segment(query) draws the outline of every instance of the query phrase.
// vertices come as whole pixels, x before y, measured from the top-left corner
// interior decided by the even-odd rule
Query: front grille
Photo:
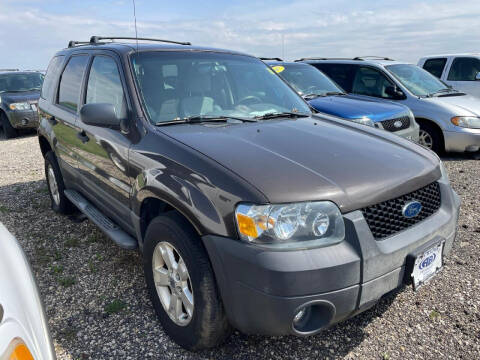
[[[381,122],[382,125],[384,129],[388,131],[393,132],[405,129],[409,127],[410,125],[410,117],[408,116],[403,116],[405,117],[401,117],[393,119],[386,120]]]
[[[414,225],[432,215],[440,208],[441,202],[441,195],[439,185],[436,181],[418,190],[391,200],[388,200],[378,204],[367,207],[361,210],[373,235],[376,240],[380,240],[389,236],[393,235]],[[416,217],[410,218],[403,217],[402,210],[406,203],[415,200],[422,204],[422,208],[420,212]]]

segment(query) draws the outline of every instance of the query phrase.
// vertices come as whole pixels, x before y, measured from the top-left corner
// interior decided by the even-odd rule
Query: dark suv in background
[[[39,96],[43,81],[44,75],[39,72],[29,71],[0,71],[0,137],[9,138],[15,137],[18,133],[18,130],[29,129],[36,129],[38,125],[37,105]]]
[[[435,153],[391,133],[327,115],[314,115],[305,101],[259,58],[232,51],[191,46],[187,43],[162,44],[117,42],[125,38],[94,37],[87,43],[71,42],[69,48],[56,53],[49,66],[39,102],[39,138],[53,210],[64,214],[79,209],[119,246],[142,251],[145,277],[151,300],[166,333],[188,350],[216,346],[235,328],[248,334],[309,336],[372,306],[381,296],[409,282],[417,289],[439,271],[454,242],[460,200],[451,187],[444,167]]]

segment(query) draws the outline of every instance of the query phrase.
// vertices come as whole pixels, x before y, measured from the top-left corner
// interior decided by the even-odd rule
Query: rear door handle
[[[89,141],[89,138],[83,129],[82,131],[78,132],[77,133],[77,138],[81,140],[83,144],[84,143],[85,143]]]

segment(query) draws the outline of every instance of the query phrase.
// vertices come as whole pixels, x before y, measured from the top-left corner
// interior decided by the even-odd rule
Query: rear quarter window
[[[57,56],[52,59],[49,64],[47,70],[44,80],[41,92],[41,98],[48,100],[52,100],[54,94],[56,81],[58,77],[60,71],[64,60],[64,56],[63,55]]]
[[[352,85],[354,80],[355,74],[355,69],[353,65],[345,64],[339,64],[319,63],[310,64],[322,71],[329,77],[333,80],[344,90],[349,93],[352,92]]]
[[[436,58],[434,59],[430,59],[426,60],[423,66],[424,69],[432,74],[438,78],[441,78],[447,59],[445,58]]]

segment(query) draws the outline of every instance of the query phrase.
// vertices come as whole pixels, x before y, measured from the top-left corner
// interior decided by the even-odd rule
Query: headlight
[[[25,102],[20,102],[22,103],[13,103],[9,105],[9,108],[12,110],[18,110],[20,111],[31,110],[31,106],[29,103]]]
[[[309,202],[288,204],[268,205],[239,204],[235,214],[238,229],[241,239],[247,242],[282,250],[308,248],[326,246],[341,242],[345,236],[345,228],[343,218],[338,208],[334,203],[327,201]]]
[[[460,116],[455,117],[451,118],[451,122],[455,125],[460,127],[480,129],[480,118],[476,117]]]
[[[374,123],[373,122],[370,118],[366,117],[362,117],[362,118],[355,119],[351,119],[351,121],[355,122],[360,124],[369,126],[374,127]]]
[[[448,183],[449,183],[449,178],[448,173],[442,161],[440,161],[440,167],[442,176],[442,180]]]

